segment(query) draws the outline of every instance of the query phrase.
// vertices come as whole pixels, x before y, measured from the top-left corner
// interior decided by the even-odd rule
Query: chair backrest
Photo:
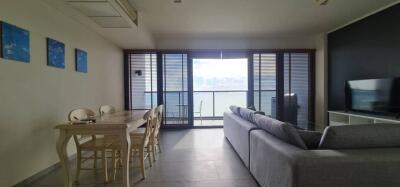
[[[88,109],[81,108],[79,109],[75,109],[70,112],[68,116],[68,120],[71,122],[78,122],[82,120],[87,119],[91,117],[95,116],[95,114],[92,110]],[[94,135],[90,136],[81,136],[75,135],[73,136],[76,146],[78,147],[80,144],[80,140],[84,140],[90,137],[95,140],[95,136]],[[71,123],[72,125],[76,125],[78,123]]]
[[[107,105],[102,105],[101,107],[100,105],[99,111],[100,115],[108,114],[113,113],[115,112],[115,108],[113,106]]]
[[[154,127],[153,138],[157,138],[159,134],[160,129],[162,121],[163,113],[163,105],[159,105],[155,110],[155,118],[156,122],[155,120]]]
[[[68,116],[68,119],[70,122],[79,121],[90,118],[91,117],[95,116],[95,114],[92,110],[88,109],[81,108],[79,109],[75,109],[70,112]]]
[[[146,126],[145,133],[143,137],[143,145],[145,148],[148,144],[151,134],[155,133],[154,132],[154,124],[156,120],[154,113],[155,112],[155,108],[152,108],[152,109],[145,113],[143,117],[146,121]]]

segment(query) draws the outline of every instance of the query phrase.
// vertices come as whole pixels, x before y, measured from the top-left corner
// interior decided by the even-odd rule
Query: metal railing
[[[200,111],[202,119],[219,119],[223,117],[223,112],[227,111],[230,105],[247,106],[247,90],[211,90],[209,91],[193,91],[193,110],[195,119],[200,117]],[[164,91],[164,104],[166,108],[166,117],[176,118],[177,117],[185,118],[188,114],[188,91]],[[261,90],[261,92],[255,92],[255,102],[259,96],[256,93],[261,93],[262,101],[261,105],[261,109],[267,113],[271,113],[272,107],[271,108],[272,97],[275,97],[276,91],[274,90]],[[145,100],[150,106],[149,99],[153,93],[153,99],[156,92],[145,92]],[[203,101],[200,109],[200,101]],[[256,103],[257,109],[259,107]]]

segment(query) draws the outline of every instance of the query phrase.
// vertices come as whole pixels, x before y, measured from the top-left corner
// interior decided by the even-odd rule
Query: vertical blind
[[[188,94],[188,70],[187,72],[188,59],[187,54],[163,54],[162,60],[163,74],[163,95],[165,116],[164,121],[165,124],[181,125],[188,124],[188,113],[189,109]]]
[[[311,72],[311,64],[310,57],[309,53],[284,53],[284,107],[283,116],[285,121],[290,123],[300,128],[307,129],[309,128],[310,123],[312,123],[312,119],[309,119],[310,111],[310,98],[311,78],[310,80]]]
[[[276,117],[276,53],[253,53],[253,66],[254,94],[253,92],[254,98],[254,107],[258,110],[264,111],[267,114]]]
[[[128,59],[129,85],[129,109],[146,109],[151,108],[157,105],[157,58],[155,53],[142,53],[138,54],[129,54]]]

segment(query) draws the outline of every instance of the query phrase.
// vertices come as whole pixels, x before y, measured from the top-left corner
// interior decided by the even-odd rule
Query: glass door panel
[[[229,106],[236,105],[246,107],[247,103],[248,73],[248,58],[236,58],[226,59],[214,57],[215,58],[205,58],[208,56],[202,56],[202,58],[193,58],[193,112],[194,126],[223,126],[223,113],[229,110]]]
[[[300,128],[305,129],[309,129],[312,124],[312,116],[310,119],[310,86],[311,82],[310,77],[310,70],[311,66],[309,53],[285,53],[284,56],[284,108],[283,112],[284,120]]]
[[[254,84],[253,82],[254,88],[254,105],[256,109],[265,112],[266,115],[270,115],[276,119],[276,107],[277,103],[276,92],[276,53],[254,53],[253,56],[253,76]]]
[[[158,101],[157,100],[157,58],[155,53],[140,53],[136,54],[130,54],[128,57],[128,66],[130,74],[129,75],[129,88],[130,92],[129,97],[129,109],[149,109],[157,106]]]
[[[188,70],[187,72],[188,64],[188,58],[187,54],[163,54],[162,62],[163,72],[163,90],[164,112],[165,112],[164,119],[164,125],[176,125],[180,126],[189,124],[189,117],[188,113],[189,109],[188,92]]]

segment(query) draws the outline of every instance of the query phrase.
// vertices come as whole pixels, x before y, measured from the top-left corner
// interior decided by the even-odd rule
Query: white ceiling
[[[231,36],[254,37],[289,36],[312,35],[328,31],[343,24],[399,0],[330,0],[326,6],[320,6],[313,0],[184,0],[179,4],[173,3],[173,0],[129,0],[142,14],[140,18],[143,24],[148,27],[155,38],[165,38],[178,35],[191,37],[206,36],[216,37]]]
[[[384,7],[391,5],[400,0],[330,0],[326,6],[320,6],[313,0],[184,0],[179,4],[173,3],[174,0],[129,0],[138,11],[139,22],[137,27],[116,5],[117,13],[111,11],[106,3],[102,5],[97,9],[89,11],[83,6],[74,7],[66,2],[72,0],[42,0],[71,17],[94,30],[110,41],[122,48],[139,48],[170,47],[178,39],[187,40],[198,39],[190,42],[195,43],[217,39],[225,39],[229,41],[233,39],[247,40],[251,38],[248,42],[252,43],[262,38],[278,38],[303,37],[307,38],[329,31]],[[104,1],[113,4],[116,0],[85,0],[89,1]],[[109,17],[98,18],[97,14],[108,15]],[[122,28],[104,28],[108,26]],[[181,46],[178,42],[177,47]],[[241,41],[237,43],[245,43]]]
[[[78,0],[55,0],[41,0],[44,2],[87,27],[98,33],[106,39],[119,47],[124,49],[135,48],[155,48],[155,43],[152,34],[147,29],[139,20],[140,27],[136,26],[126,13],[118,6],[114,0],[82,0]]]

